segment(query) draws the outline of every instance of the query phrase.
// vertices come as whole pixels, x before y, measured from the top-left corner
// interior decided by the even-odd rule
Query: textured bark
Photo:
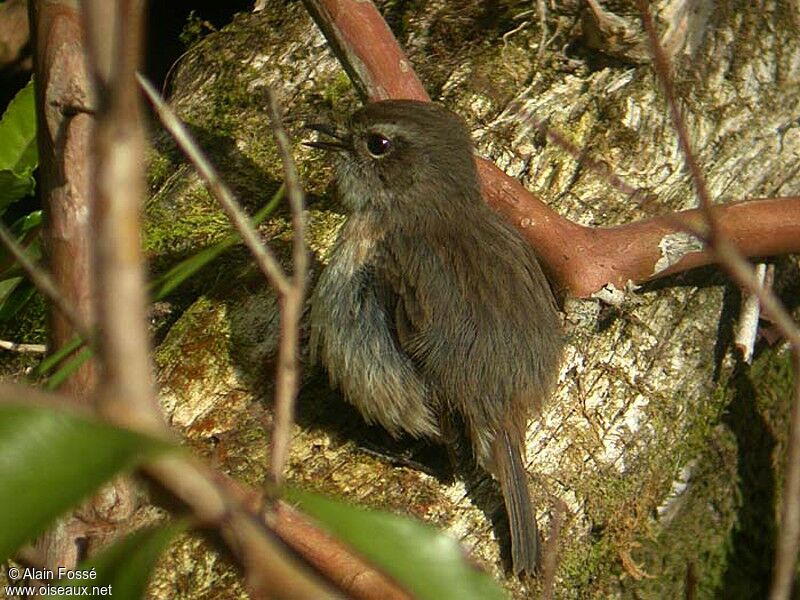
[[[47,3],[34,2],[31,7],[31,21],[34,34],[39,154],[40,158],[40,190],[45,216],[44,240],[48,265],[54,281],[66,301],[75,308],[85,323],[92,323],[92,291],[89,246],[89,192],[88,156],[91,116],[85,113],[67,114],[66,107],[89,106],[80,18],[76,2]],[[70,515],[36,542],[49,568],[64,566],[71,568],[79,562],[89,536],[86,525],[80,517]],[[96,363],[92,359],[83,364],[61,388],[78,403],[89,403],[96,380]],[[54,306],[50,313],[50,343],[52,352],[70,342],[75,333],[67,319]],[[110,506],[116,505],[109,494]]]
[[[711,268],[649,286],[612,308],[595,301],[567,301],[570,341],[557,392],[528,431],[528,471],[543,530],[560,500],[568,506],[561,535],[555,597],[680,597],[688,584],[701,597],[763,597],[768,582],[788,407],[788,355],[760,344],[754,371],[743,370],[728,347],[739,293]],[[585,226],[617,225],[650,216],[655,201],[663,212],[695,207],[695,197],[655,77],[638,53],[582,37],[578,11],[549,11],[547,45],[541,53],[542,23],[526,4],[457,2],[386,4],[385,14],[433,99],[452,107],[468,120],[479,150],[563,215]],[[718,201],[800,194],[800,137],[796,99],[800,80],[800,40],[796,34],[797,15],[790,3],[768,2],[762,5],[664,1],[656,7],[676,68],[677,91],[712,195]],[[304,121],[349,114],[358,100],[320,33],[297,3],[239,18],[223,31],[205,38],[182,59],[171,82],[173,102],[243,199],[251,208],[262,205],[281,177],[257,86],[265,82],[275,87],[299,143]],[[271,417],[258,401],[272,397],[270,360],[277,347],[277,305],[240,253],[210,268],[176,299],[157,352],[162,399],[171,419],[198,452],[214,456],[225,469],[253,483],[263,480],[267,443],[261,430]],[[357,448],[375,440],[393,447],[382,431],[364,427],[357,414],[326,388],[323,374],[307,369],[290,463],[289,479],[364,505],[384,507],[423,518],[452,533],[519,599],[536,593],[538,584],[508,578],[491,522],[502,510],[502,499],[492,481],[447,483],[413,469],[390,467]],[[222,235],[226,229],[195,176],[175,161],[163,139],[152,165],[148,248],[162,266]],[[324,159],[298,145],[295,154],[309,190],[310,246],[322,262],[342,218],[328,192],[330,170]],[[526,112],[544,121],[652,201],[642,206],[533,130]],[[231,575],[221,568],[218,581],[181,579],[177,552],[162,565],[158,589],[189,585],[200,598]],[[777,285],[793,307],[798,304],[797,264],[779,259]],[[280,253],[288,257],[288,222],[281,215],[263,229]],[[623,2],[613,8],[635,31],[636,13]],[[225,598],[242,593],[228,587]]]

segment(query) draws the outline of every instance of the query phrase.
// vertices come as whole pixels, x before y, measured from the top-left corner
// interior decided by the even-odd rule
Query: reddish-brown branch
[[[639,283],[715,262],[714,253],[706,249],[689,252],[673,261],[667,261],[659,245],[669,236],[674,236],[684,229],[694,230],[705,224],[702,211],[697,209],[668,214],[615,227],[601,228],[584,227],[571,222],[552,211],[514,179],[507,176],[487,160],[479,159],[478,167],[487,201],[517,227],[536,249],[553,280],[575,296],[587,297],[609,283],[621,289],[628,281]],[[733,242],[742,254],[749,256],[770,256],[790,252],[800,252],[800,197],[762,199],[715,205],[712,211],[717,218],[721,234]]]
[[[372,3],[355,0],[304,0],[305,6],[325,35],[343,66],[362,97],[374,101],[389,99],[411,99],[430,102],[430,98],[385,21]]]
[[[32,3],[35,57],[37,119],[39,124],[37,133],[40,162],[40,193],[45,214],[44,241],[53,282],[66,303],[74,309],[83,324],[90,327],[93,321],[88,198],[90,185],[89,168],[86,158],[89,148],[91,115],[79,112],[68,116],[61,108],[88,105],[88,85],[81,44],[82,35],[79,14],[72,2]],[[87,361],[65,384],[65,392],[86,401],[90,396],[94,378],[94,361]],[[68,319],[54,307],[50,319],[50,336],[54,351],[71,340],[76,333]]]
[[[89,153],[91,116],[82,111],[68,116],[62,107],[88,106],[88,84],[82,47],[82,29],[76,3],[66,1],[31,2],[30,9],[36,80],[37,140],[39,155],[39,191],[44,212],[43,240],[52,281],[50,292],[62,300],[51,305],[49,324],[50,349],[54,352],[71,341],[76,333],[75,326],[85,338],[94,320],[91,265],[89,208],[90,176],[86,158]],[[81,544],[91,540],[90,531],[100,531],[102,520],[118,521],[132,505],[121,486],[115,497],[124,499],[119,503],[96,499],[90,522],[75,516],[68,517],[36,542],[48,568],[74,566],[80,558]],[[88,404],[96,384],[96,362],[89,359],[60,387],[75,403]],[[103,510],[113,505],[113,514]],[[65,314],[58,306],[69,306]],[[115,493],[109,487],[103,494]]]
[[[707,251],[692,252],[663,270],[655,268],[662,256],[659,246],[666,236],[681,233],[681,220],[697,226],[703,222],[698,211],[688,211],[615,227],[593,228],[580,226],[560,216],[489,161],[479,159],[478,166],[487,202],[509,219],[536,248],[548,272],[558,285],[577,297],[587,297],[609,283],[621,288],[628,280],[637,283],[714,262],[713,254]],[[305,0],[305,4],[325,35],[362,96],[371,101],[391,98],[430,99],[382,17],[372,3],[361,0]],[[749,201],[715,207],[722,233],[735,242],[740,252],[747,256],[763,256],[800,252],[800,198],[774,198],[769,200]]]
[[[355,600],[374,600],[378,598],[388,600],[411,600],[409,596],[384,575],[366,563],[340,542],[306,520],[300,513],[283,503],[278,503],[276,507],[276,521],[273,527],[279,537],[300,554],[320,572],[328,578]]]

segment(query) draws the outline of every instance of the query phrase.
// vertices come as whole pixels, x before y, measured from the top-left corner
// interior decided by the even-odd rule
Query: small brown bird
[[[523,462],[525,429],[533,410],[550,396],[558,372],[563,342],[560,322],[552,292],[531,247],[482,200],[470,136],[462,120],[451,111],[431,103],[395,99],[367,105],[352,115],[345,129],[311,126],[329,138],[308,145],[336,152],[336,180],[342,203],[352,212],[343,227],[314,293],[311,317],[311,361],[322,359],[331,381],[370,423],[379,423],[394,436],[404,433],[441,441],[453,421],[463,422],[478,464],[498,478],[509,518],[514,573],[535,571],[538,534]]]

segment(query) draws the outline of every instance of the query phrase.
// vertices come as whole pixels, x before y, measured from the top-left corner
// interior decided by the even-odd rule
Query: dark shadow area
[[[30,78],[30,71],[26,68],[11,68],[0,70],[0,114],[4,111],[9,103],[17,93],[20,90],[27,84]],[[27,53],[31,52],[28,48]]]
[[[724,421],[736,437],[738,460],[738,486],[740,497],[737,522],[732,531],[720,597],[742,599],[767,597],[770,583],[777,530],[774,513],[776,502],[776,484],[773,469],[772,455],[775,449],[776,441],[765,418],[757,408],[757,394],[749,375],[749,366],[739,363],[731,382],[735,392]]]
[[[734,346],[735,328],[738,324],[741,308],[742,296],[740,288],[729,282],[724,288],[722,303],[717,326],[717,334],[715,338],[713,363],[714,369],[711,379],[718,384],[723,371],[725,358],[728,352]]]
[[[703,266],[683,272],[669,275],[644,283],[639,290],[640,293],[654,292],[669,288],[682,287],[705,288],[723,285],[729,280],[724,273],[716,265]]]
[[[192,13],[201,30],[209,31],[220,28],[230,22],[236,13],[251,11],[255,2],[251,0],[236,0],[222,3],[209,0],[171,0],[167,2],[154,2],[148,3],[146,15],[145,53],[143,69],[148,78],[155,82],[162,83],[171,66],[187,48],[181,37]],[[26,84],[30,77],[30,43],[18,62],[0,71],[0,111],[2,111],[14,95]]]
[[[192,13],[202,29],[210,31],[203,22],[217,30],[229,23],[237,12],[244,12],[252,10],[254,4],[253,0],[235,0],[228,2],[220,2],[188,0],[171,0],[167,2],[152,2],[148,4],[144,71],[148,78],[156,82],[163,83],[165,77],[170,68],[186,49],[185,43],[181,39],[181,34],[185,29]]]

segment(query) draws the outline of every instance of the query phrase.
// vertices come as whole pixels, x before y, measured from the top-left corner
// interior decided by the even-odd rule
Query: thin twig
[[[665,94],[670,104],[670,110],[686,163],[696,190],[701,201],[701,210],[709,230],[703,237],[711,247],[720,263],[739,284],[745,287],[758,297],[766,311],[779,329],[795,348],[800,348],[800,331],[791,316],[772,291],[761,287],[751,265],[738,252],[735,245],[730,242],[727,236],[720,233],[720,225],[708,192],[703,175],[692,151],[684,121],[676,103],[669,70],[669,62],[660,46],[646,0],[637,0],[654,54],[654,65],[663,87],[669,89]],[[684,223],[684,228],[691,228],[691,223]],[[694,230],[699,236],[703,233]]]
[[[539,15],[540,27],[540,36],[539,47],[537,51],[537,62],[541,63],[543,57],[547,46],[547,40],[549,32],[547,24],[547,16],[548,18],[546,0],[537,0],[537,7]]]
[[[287,193],[292,213],[293,231],[293,258],[294,268],[290,290],[281,298],[281,331],[278,363],[276,377],[275,414],[271,447],[270,473],[274,482],[279,483],[283,480],[283,472],[287,459],[299,377],[299,322],[303,310],[308,259],[305,241],[304,195],[290,149],[289,139],[283,127],[280,110],[273,93],[267,90],[267,106],[278,151],[282,161]]]
[[[677,134],[680,147],[700,201],[700,206],[704,212],[712,244],[719,233],[718,220],[711,210],[712,202],[704,177],[697,162],[691,143],[683,116],[675,96],[670,63],[660,43],[650,11],[647,4],[644,0],[638,0],[643,22],[647,35],[655,69],[667,102],[673,126]]]
[[[92,236],[96,289],[97,318],[101,350],[99,358],[103,367],[103,378],[96,396],[97,409],[113,422],[164,437],[169,436],[155,392],[147,320],[148,296],[145,283],[144,257],[141,248],[141,206],[145,191],[143,154],[144,139],[134,73],[140,60],[143,23],[142,2],[108,2],[104,0],[87,0],[81,4],[89,66],[97,101],[91,155],[93,171],[91,197]]]
[[[289,140],[282,125],[279,109],[272,93],[267,93],[267,104],[279,154],[283,163],[285,182],[293,220],[293,253],[294,271],[290,280],[274,256],[262,242],[246,214],[241,208],[230,190],[219,177],[185,127],[148,81],[142,75],[137,75],[139,83],[156,110],[162,123],[201,174],[211,192],[217,199],[251,251],[265,276],[275,287],[280,297],[281,317],[281,334],[276,378],[275,423],[273,432],[270,473],[275,482],[281,482],[286,461],[299,377],[298,353],[299,341],[299,322],[303,308],[308,258],[305,243],[305,229],[303,209],[303,191],[291,156]]]
[[[655,69],[669,104],[670,112],[687,167],[698,195],[708,228],[708,240],[720,263],[735,281],[758,297],[765,311],[792,346],[795,387],[790,422],[785,477],[782,500],[781,521],[773,569],[773,578],[770,593],[770,600],[785,600],[791,595],[800,545],[800,329],[794,322],[791,316],[771,290],[760,285],[751,265],[741,257],[736,248],[720,231],[719,223],[715,217],[707,187],[691,147],[684,121],[676,103],[668,59],[660,45],[646,0],[637,0],[652,51]]]
[[[735,335],[735,344],[741,352],[745,363],[751,364],[758,330],[758,325],[761,312],[761,305],[756,296],[744,289],[738,323]],[[760,286],[770,287],[772,277],[774,273],[774,265],[768,265],[760,262],[756,267],[756,275]],[[768,271],[772,274],[768,279]]]
[[[4,340],[0,340],[0,349],[21,353],[37,353],[42,354],[47,351],[47,346],[43,344],[38,344],[20,343]]]
[[[38,290],[56,305],[82,339],[92,341],[92,333],[77,311],[67,301],[62,295],[48,273],[29,259],[23,250],[14,239],[11,232],[0,222],[0,241],[29,277]]]
[[[639,190],[626,182],[610,170],[604,162],[591,158],[583,151],[559,132],[549,126],[545,120],[538,118],[525,108],[521,106],[516,113],[532,123],[532,127],[543,133],[548,139],[570,155],[582,165],[598,173],[613,187],[624,194],[635,197]]]
[[[800,543],[800,465],[800,348],[793,346],[794,398],[791,413],[781,514],[781,523],[773,569],[773,577],[769,600],[783,600],[791,597],[796,570],[798,550]]]
[[[239,232],[245,244],[253,255],[259,267],[280,295],[284,296],[290,292],[291,283],[281,268],[276,258],[261,241],[256,230],[251,224],[247,215],[241,208],[227,185],[221,180],[216,171],[199,148],[196,142],[172,109],[166,104],[150,82],[140,74],[136,74],[139,84],[155,109],[164,128],[172,135],[176,142],[198,171],[211,192],[221,205],[234,226]]]

